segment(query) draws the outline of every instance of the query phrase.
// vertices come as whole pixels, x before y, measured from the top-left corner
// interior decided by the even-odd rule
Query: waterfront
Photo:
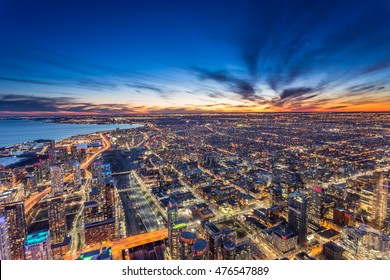
[[[133,124],[75,124],[53,123],[48,123],[39,121],[21,120],[2,120],[0,123],[0,147],[5,147],[14,145],[14,144],[42,139],[59,140],[75,135],[92,133],[102,131],[113,130],[117,128],[121,129],[125,129],[138,127],[141,125]]]

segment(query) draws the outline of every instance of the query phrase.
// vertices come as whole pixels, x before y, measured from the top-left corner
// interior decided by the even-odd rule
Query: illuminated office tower
[[[309,221],[310,221],[316,224],[320,224],[320,222],[323,217],[323,214],[322,216],[325,200],[325,191],[322,187],[316,186],[311,189],[311,199],[309,204],[308,217]]]
[[[102,162],[100,161],[95,161],[97,162],[93,162],[91,166],[92,182],[92,186],[95,187],[100,187],[103,183],[103,169]]]
[[[108,183],[106,183],[103,190],[104,199],[103,210],[103,214],[105,219],[113,218],[114,216],[115,210],[115,200],[114,187],[112,184]]]
[[[79,162],[75,161],[74,160],[73,167],[73,178],[74,184],[76,187],[81,185],[81,181],[82,179],[80,166]]]
[[[192,248],[194,243],[197,239],[197,237],[195,233],[186,231],[184,231],[180,233],[179,241],[180,243],[180,260],[185,260],[192,259]]]
[[[169,231],[169,237],[168,235],[169,241],[169,259],[175,260],[179,260],[181,252],[180,249],[181,244],[180,243],[180,236],[182,232],[186,230],[187,226],[187,224],[182,222],[176,222]]]
[[[63,168],[58,166],[51,166],[50,169],[51,189],[51,193],[54,195],[59,195],[63,194],[64,188],[64,177],[65,173]]]
[[[236,247],[235,243],[229,240],[225,240],[227,241],[224,241],[222,247],[221,246],[222,258],[224,260],[234,260],[235,258]]]
[[[169,227],[171,225],[173,226],[178,220],[178,206],[175,201],[170,201],[168,204],[168,223]]]
[[[308,202],[306,196],[298,190],[289,195],[288,204],[288,228],[294,232],[298,237],[298,244],[301,245],[306,242],[307,230],[307,206]]]
[[[8,203],[3,205],[3,210],[5,215],[8,228],[8,232],[10,249],[11,259],[14,260],[20,260],[24,259],[24,243],[26,236],[26,225],[24,203],[19,201],[17,202]]]
[[[377,226],[378,230],[383,230],[387,233],[388,228],[390,204],[390,199],[389,186],[388,181],[384,179],[383,173],[378,174],[378,179],[376,187],[374,193],[373,215],[372,219]]]
[[[175,240],[173,240],[174,236],[173,235],[173,228],[176,223],[178,219],[178,207],[176,203],[171,201],[170,201],[167,206],[168,216],[168,237],[169,251],[169,255],[171,259],[174,254],[174,251],[177,255],[176,251],[178,251],[176,247],[175,249],[174,246]]]
[[[168,242],[169,246],[167,259],[171,259],[176,260],[180,259],[180,242],[179,240],[181,232],[183,232],[186,228],[186,223],[182,223],[178,221],[178,206],[176,202],[172,201],[170,201],[167,208],[168,212]]]
[[[219,252],[222,240],[222,231],[214,224],[215,223],[209,222],[205,224],[205,227],[206,239],[208,243],[208,259],[213,260],[218,260],[219,258]]]
[[[25,249],[25,259],[28,260],[51,260],[52,258],[51,245],[50,236],[50,232],[47,230],[43,230],[41,231],[32,233],[28,235],[24,245]]]
[[[5,216],[0,216],[0,260],[9,260],[11,259],[10,250],[10,246],[8,232],[8,227]]]
[[[65,205],[64,197],[60,195],[59,196],[53,197],[48,200],[48,212],[49,226],[51,238],[51,244],[58,244],[63,242],[66,236],[67,230],[66,224]]]
[[[192,248],[192,255],[194,260],[207,260],[208,254],[208,245],[206,240],[200,238],[195,241]]]

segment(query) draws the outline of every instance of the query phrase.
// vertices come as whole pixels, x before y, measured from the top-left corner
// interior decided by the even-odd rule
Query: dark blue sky
[[[318,1],[314,0],[298,1],[117,1],[42,1],[1,0],[0,5],[0,112],[4,114],[81,113],[180,112],[225,111],[345,111],[389,110],[390,102],[390,0]]]

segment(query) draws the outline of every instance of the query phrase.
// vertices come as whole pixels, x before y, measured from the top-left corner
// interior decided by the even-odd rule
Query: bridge
[[[131,170],[127,171],[112,173],[111,176],[115,176],[129,174],[131,173]]]
[[[136,235],[127,237],[122,239],[111,241],[107,241],[103,244],[101,244],[89,247],[80,252],[77,253],[77,255],[73,254],[69,254],[65,255],[64,259],[69,260],[75,259],[81,254],[90,251],[102,248],[103,247],[111,247],[113,259],[116,260],[122,260],[122,251],[126,249],[130,249],[150,243],[165,240],[168,236],[168,228],[159,230],[155,231]]]

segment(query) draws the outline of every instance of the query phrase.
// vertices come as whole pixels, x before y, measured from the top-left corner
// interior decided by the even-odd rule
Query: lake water
[[[76,135],[93,133],[102,131],[113,130],[117,128],[124,129],[139,127],[142,125],[132,124],[74,124],[52,123],[47,123],[39,121],[19,120],[0,120],[0,147],[5,147],[24,142],[33,141],[39,139],[59,140]]]

